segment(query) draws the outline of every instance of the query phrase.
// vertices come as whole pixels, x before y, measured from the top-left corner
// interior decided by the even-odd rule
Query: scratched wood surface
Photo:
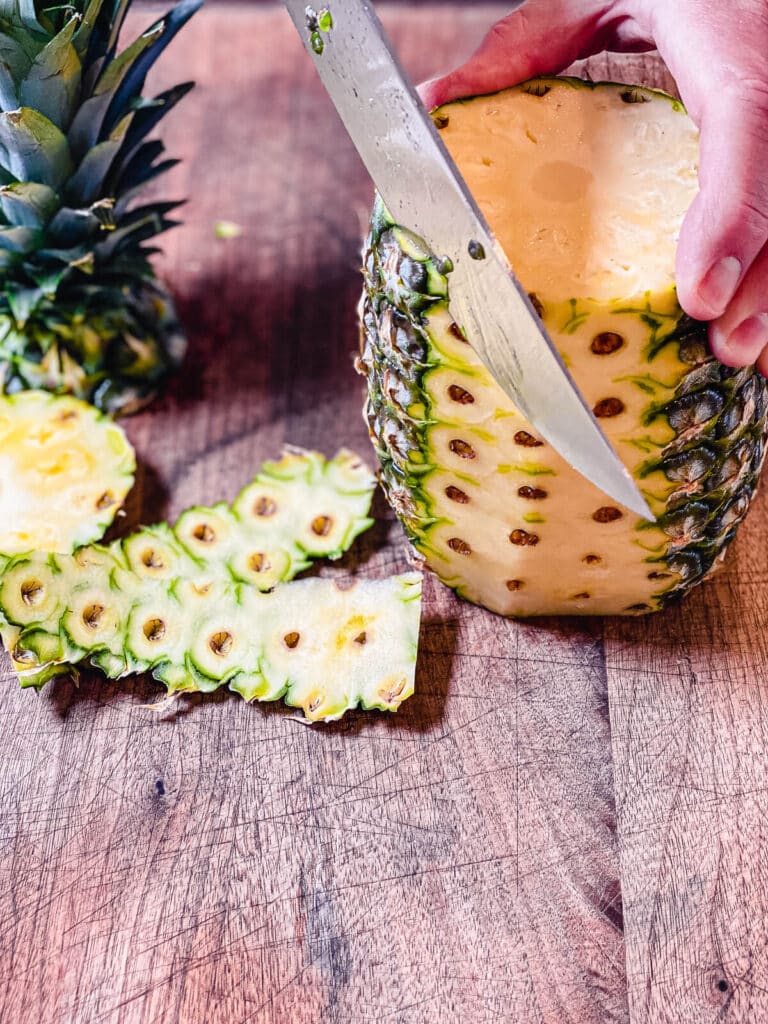
[[[547,1024],[593,1024],[627,1020],[605,678],[599,625],[568,622],[515,626],[461,603],[429,581],[416,695],[396,717],[358,714],[331,728],[307,728],[276,707],[250,707],[226,697],[191,702],[185,713],[166,719],[141,707],[159,692],[151,683],[109,684],[93,679],[50,687],[39,698],[6,682],[0,712],[0,1020],[5,1024],[165,1024],[294,1024],[381,1021],[397,1024],[477,1024],[502,1021]],[[345,443],[372,458],[361,416],[361,387],[352,367],[361,227],[372,189],[282,11],[218,5],[200,13],[174,45],[156,85],[195,76],[200,85],[167,126],[168,149],[185,159],[163,190],[190,197],[185,227],[168,238],[162,269],[173,284],[193,340],[187,367],[167,398],[127,425],[144,463],[125,526],[177,513],[188,504],[232,496],[260,462],[287,441],[331,451]],[[489,10],[394,12],[387,19],[413,73],[422,78],[465,53],[492,18]],[[379,502],[377,525],[337,571],[377,575],[407,567],[401,531]],[[217,240],[213,226],[223,218],[243,225],[239,240]]]
[[[0,1017],[3,1024],[157,1024],[301,1024],[385,1021],[395,1024],[596,1024],[632,1021],[756,1022],[766,1019],[762,843],[766,743],[760,717],[766,643],[760,636],[767,509],[759,501],[726,572],[676,611],[646,622],[507,622],[468,606],[428,579],[416,696],[395,717],[357,714],[334,726],[306,728],[277,707],[249,707],[223,696],[190,701],[183,713],[163,718],[141,708],[159,692],[150,684],[62,683],[36,697],[5,681],[0,716]],[[168,148],[185,159],[163,186],[167,194],[190,195],[185,227],[168,237],[162,267],[177,294],[193,341],[185,372],[163,401],[127,425],[143,461],[124,527],[175,514],[188,504],[229,496],[286,441],[325,450],[352,444],[370,460],[353,363],[359,239],[371,188],[281,10],[220,3],[200,13],[173,47],[156,85],[194,76],[200,85],[166,129]],[[382,9],[412,74],[423,78],[466,55],[494,17],[493,7]],[[381,575],[406,567],[402,532],[379,501],[376,526],[334,572]],[[213,237],[216,220],[241,223],[243,236],[226,242]],[[625,966],[614,782],[618,801],[628,973]],[[654,70],[644,58],[631,77]]]
[[[765,630],[768,623],[767,566],[768,508],[764,494],[757,501],[722,572],[678,608],[644,620],[607,620],[603,634],[612,736],[631,1021],[652,1024],[757,1024],[768,1019],[768,818],[768,647]],[[602,57],[586,62],[593,79],[617,77],[674,90],[672,79],[655,58],[637,55],[620,60]]]

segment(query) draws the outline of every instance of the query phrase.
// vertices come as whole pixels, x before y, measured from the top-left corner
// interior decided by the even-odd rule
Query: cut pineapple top
[[[481,104],[471,101],[450,104],[445,110],[444,140],[460,163],[461,171],[523,283],[543,300],[563,297],[617,300],[673,288],[676,245],[682,219],[697,192],[698,132],[680,104],[662,94],[634,87],[600,85],[584,102],[586,83],[559,79],[556,86],[543,80],[487,97]]]
[[[80,400],[31,391],[0,399],[0,554],[9,555],[29,551],[67,551],[100,537],[111,523],[133,483],[135,467],[134,452],[123,431],[106,416]]]

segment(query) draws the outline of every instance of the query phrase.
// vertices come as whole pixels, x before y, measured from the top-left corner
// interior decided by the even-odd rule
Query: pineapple
[[[31,391],[0,399],[0,570],[14,555],[31,550],[46,552],[67,551],[100,537],[110,525],[134,482],[135,454],[121,429],[99,411],[75,398]],[[9,652],[15,648],[19,632],[0,619],[0,638]],[[45,672],[37,681],[41,685],[51,674]],[[26,667],[18,663],[13,663],[18,672]]]
[[[368,515],[375,480],[355,454],[343,450],[331,461],[316,453],[290,448],[279,462],[268,463],[232,504],[191,508],[171,527],[161,523],[110,545],[80,546],[73,554],[33,553],[8,560],[0,588],[0,607],[15,631],[13,651],[22,685],[38,685],[87,659],[113,678],[148,669],[173,692],[210,691],[225,683],[248,700],[275,700],[282,696],[312,719],[333,720],[355,705],[393,710],[412,693],[419,618],[420,576],[412,574],[382,582],[359,582],[345,590],[328,580],[308,580],[272,590],[277,582],[290,579],[317,557],[338,558],[372,522]]]
[[[768,385],[753,369],[734,370],[717,363],[707,351],[706,325],[686,318],[677,301],[673,273],[678,227],[697,189],[697,132],[680,104],[663,93],[636,87],[547,77],[492,95],[452,103],[433,112],[434,121],[588,402],[649,503],[657,522],[646,521],[619,507],[568,466],[542,439],[489,377],[448,312],[450,272],[405,225],[396,225],[377,200],[364,256],[361,369],[368,381],[367,417],[388,497],[425,563],[462,596],[505,615],[580,614],[638,614],[660,609],[706,576],[723,555],[754,494],[765,450]]]
[[[122,429],[96,409],[77,399],[40,392],[29,391],[0,399],[0,558],[30,551],[68,551],[102,536],[111,523],[133,484],[135,468],[135,454]]]
[[[191,86],[186,83],[150,99],[141,95],[150,66],[203,0],[184,0],[131,44],[118,52],[117,40],[130,0],[77,0],[58,6],[24,1],[5,5],[0,14],[0,390],[7,393],[36,388],[76,395],[113,414],[133,411],[151,398],[164,376],[180,362],[186,345],[169,296],[155,278],[149,262],[152,238],[175,223],[169,216],[178,203],[153,201],[137,207],[133,201],[143,186],[175,163],[162,157],[162,144],[145,138]]]

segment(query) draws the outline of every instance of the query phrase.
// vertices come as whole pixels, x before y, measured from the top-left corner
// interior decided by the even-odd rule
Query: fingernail
[[[747,318],[732,331],[725,341],[725,345],[729,353],[735,357],[743,359],[745,363],[752,363],[768,343],[768,313],[760,313]]]
[[[719,316],[723,313],[735,292],[741,277],[742,269],[740,261],[736,257],[728,256],[713,265],[703,279],[698,292],[700,300],[709,308],[711,318]]]

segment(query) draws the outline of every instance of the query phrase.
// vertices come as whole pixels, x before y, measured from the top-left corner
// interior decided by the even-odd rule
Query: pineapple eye
[[[592,516],[593,520],[599,523],[608,523],[616,521],[623,517],[621,510],[615,507],[606,506],[597,509]]]
[[[463,504],[468,504],[470,500],[469,496],[461,489],[453,485],[450,485],[445,488],[445,495],[451,500]]]
[[[541,319],[544,313],[544,309],[543,305],[541,301],[535,292],[529,292],[528,297],[536,312]]]
[[[514,438],[515,444],[525,447],[538,447],[543,445],[543,442],[539,440],[529,433],[521,430],[515,433]]]
[[[23,582],[21,586],[21,596],[22,600],[27,606],[32,607],[39,603],[42,599],[44,595],[44,585],[38,580],[34,579]]]
[[[354,638],[353,642],[358,645],[362,646],[366,644],[367,640],[367,635],[365,631],[363,631]]]
[[[613,332],[602,332],[595,336],[590,346],[591,350],[594,354],[601,355],[611,354],[621,348],[624,344],[624,339],[620,334]]]
[[[285,635],[283,639],[286,646],[287,647],[292,650],[296,648],[300,641],[300,634],[294,631]]]
[[[524,499],[533,500],[541,500],[548,497],[548,493],[545,489],[528,486],[521,486],[518,490],[518,495]]]
[[[593,565],[600,564],[602,560],[601,556],[594,554],[587,554],[582,560],[585,564],[589,565]]]
[[[96,630],[98,627],[105,610],[103,605],[97,603],[93,603],[85,608],[82,615],[83,622],[87,628]]]
[[[447,389],[449,397],[451,400],[459,404],[473,404],[475,400],[474,396],[467,390],[460,386],[452,383]]]
[[[449,332],[458,340],[467,343],[467,340],[458,324],[452,322],[449,328]]]
[[[670,572],[659,572],[657,568],[653,572],[648,572],[648,580],[667,580],[671,577],[672,573]]]
[[[110,491],[105,491],[96,502],[96,508],[99,510],[105,510],[111,507],[115,504],[116,500]]]
[[[143,627],[144,637],[150,642],[157,642],[165,636],[166,630],[165,622],[158,618],[153,618],[146,621]]]
[[[64,410],[56,415],[53,419],[53,422],[62,424],[77,419],[77,412],[73,410]]]
[[[219,656],[225,656],[231,652],[234,642],[232,634],[226,631],[219,631],[209,638],[209,646],[212,652]]]
[[[144,566],[149,569],[161,569],[165,567],[165,563],[161,556],[153,549],[149,548],[144,551],[141,557],[141,560]]]
[[[476,457],[476,453],[470,444],[463,440],[459,439],[454,439],[450,441],[449,446],[450,451],[462,458],[467,459],[473,459]]]
[[[621,414],[625,409],[624,403],[619,398],[611,397],[599,401],[593,409],[594,415],[599,418],[607,418],[614,417]]]
[[[216,536],[214,531],[207,523],[203,523],[194,528],[192,535],[202,543],[209,544],[215,542]]]
[[[264,553],[258,552],[250,555],[248,561],[248,565],[252,572],[259,573],[268,570],[271,565],[267,557]]]
[[[380,689],[377,694],[386,702],[391,704],[401,696],[406,686],[406,679],[400,679],[394,686],[389,689]]]
[[[459,538],[450,538],[447,543],[449,548],[462,555],[467,556],[471,555],[472,551],[471,546],[463,540]]]
[[[637,88],[630,88],[620,91],[620,97],[621,101],[628,104],[639,103],[645,103],[650,102],[650,98]]]
[[[331,531],[333,524],[332,518],[326,515],[320,515],[313,520],[311,526],[312,530],[317,536],[324,537],[328,535]]]
[[[521,529],[514,529],[509,535],[509,541],[513,544],[519,546],[534,546],[539,543],[540,538],[536,533],[532,533]]]
[[[256,516],[263,517],[272,517],[277,511],[277,505],[275,501],[265,496],[261,496],[254,504],[253,509]]]
[[[511,579],[506,581],[506,587],[510,592],[514,592],[518,591],[524,587],[524,581],[517,579]]]
[[[573,596],[572,600],[585,600],[590,598],[592,596],[587,592],[583,592]]]

